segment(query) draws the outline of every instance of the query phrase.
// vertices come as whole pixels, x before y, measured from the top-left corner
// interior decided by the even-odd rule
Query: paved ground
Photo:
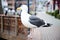
[[[32,33],[30,37],[31,37],[33,38],[28,40],[60,40],[60,20],[59,19],[55,19],[54,17],[44,13],[45,12],[38,12],[37,17],[38,17],[42,19],[47,23],[49,23],[54,24],[50,27],[42,27],[34,29],[35,30],[30,33]]]

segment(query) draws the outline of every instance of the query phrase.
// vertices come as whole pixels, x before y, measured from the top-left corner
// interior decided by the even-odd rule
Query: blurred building
[[[8,4],[8,8],[10,8],[14,9],[15,7],[14,8],[15,2],[15,0],[7,0]]]
[[[0,14],[4,13],[3,12],[1,0],[0,1]],[[0,18],[0,20],[1,20],[1,19]]]
[[[32,12],[34,11],[35,13],[36,4],[36,0],[3,0],[3,1],[2,5],[3,4],[7,3],[8,10],[10,8],[11,9],[15,9],[16,11],[16,8],[20,6],[22,4],[26,4],[28,6],[29,4],[29,11]],[[6,2],[5,3],[5,1],[6,1]],[[28,3],[28,1],[29,1],[29,2]]]
[[[49,0],[51,1],[47,2],[47,8],[50,7],[51,5],[51,7],[50,10],[52,8],[53,11],[57,9],[60,10],[60,0]],[[49,6],[49,5],[50,5],[50,6]]]
[[[27,0],[15,0],[15,9],[21,6],[21,4],[27,4]]]
[[[2,6],[2,8],[8,7],[8,5],[7,0],[1,0]]]

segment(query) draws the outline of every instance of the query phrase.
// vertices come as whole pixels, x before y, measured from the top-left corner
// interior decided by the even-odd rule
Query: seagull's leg
[[[31,28],[30,30],[30,34],[28,35],[28,39],[31,40],[33,39],[34,28]]]

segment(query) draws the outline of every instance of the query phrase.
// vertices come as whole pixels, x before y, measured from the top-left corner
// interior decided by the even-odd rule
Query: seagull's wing
[[[29,17],[30,20],[29,21],[30,23],[37,26],[37,27],[41,27],[40,26],[45,24],[44,20],[41,19],[34,15],[33,15]]]

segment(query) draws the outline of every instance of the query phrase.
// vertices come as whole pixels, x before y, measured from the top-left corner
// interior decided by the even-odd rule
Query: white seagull
[[[28,14],[28,9],[27,5],[22,5],[20,8],[22,9],[21,16],[21,21],[24,26],[28,28],[33,28],[38,27],[34,25],[29,22],[29,17],[32,15]]]
[[[46,26],[45,24],[45,22],[41,19],[37,17],[34,15],[32,15],[28,14],[28,9],[27,5],[21,5],[21,7],[20,7],[22,11],[21,10],[21,14],[20,18],[21,16],[21,21],[24,26],[28,28],[30,28],[30,30],[28,31],[30,31],[30,35],[28,35],[29,38],[32,33],[31,32],[32,30],[34,33],[34,29],[32,28],[36,28],[39,27],[43,25],[45,25],[44,27],[46,27],[50,26],[50,25],[48,22]]]
[[[43,27],[47,27],[51,25],[48,23],[47,24],[41,19],[34,15],[32,15],[28,14],[28,6],[26,5],[21,5],[21,7],[20,7],[22,11],[21,12],[21,21],[24,26],[28,28],[32,28],[30,29],[35,28],[42,26],[43,24]],[[45,24],[46,24],[46,25],[45,26]]]
[[[28,14],[28,9],[27,5],[21,5],[21,7],[20,7],[22,11],[21,12],[21,21],[24,26],[28,28],[34,28],[42,26],[40,25],[45,25],[46,23],[41,19],[34,15],[32,15]],[[48,25],[50,24],[48,23],[47,23]]]

